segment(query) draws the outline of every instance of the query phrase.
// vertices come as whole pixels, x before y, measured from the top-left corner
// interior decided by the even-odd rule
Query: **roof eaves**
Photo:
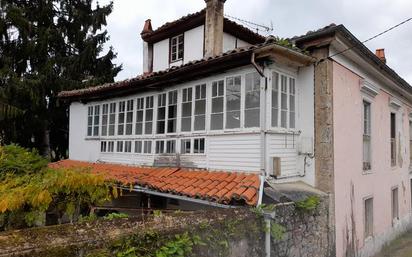
[[[161,26],[155,30],[149,32],[141,33],[141,36],[144,41],[154,43],[169,37],[183,32],[201,25],[205,23],[206,12],[204,8],[201,11],[189,14],[171,22],[166,23]],[[265,37],[227,18],[224,18],[224,31],[232,34],[240,39],[245,41],[251,44],[261,43],[265,41]]]
[[[183,65],[152,73],[138,76],[134,78],[93,87],[69,91],[63,91],[58,94],[59,99],[87,101],[124,95],[129,94],[131,91],[136,92],[140,90],[151,89],[155,89],[167,82],[167,84],[176,83],[193,79],[193,77],[201,77],[206,75],[204,74],[214,73],[250,63],[250,55],[254,52],[258,53],[263,50],[272,48],[278,51],[288,52],[301,59],[305,59],[305,62],[312,62],[314,58],[297,49],[277,44],[274,38],[268,38],[265,43],[235,49],[224,53],[220,55],[190,62]]]
[[[337,32],[343,35],[343,36],[356,46],[352,49],[359,54],[364,56],[367,60],[371,61],[373,65],[377,67],[378,69],[383,71],[388,76],[398,85],[412,95],[412,86],[407,82],[395,71],[391,68],[385,63],[374,53],[368,48],[358,39],[347,29],[342,25],[337,28]]]
[[[314,32],[309,32],[305,35],[291,38],[291,40],[297,44],[299,44],[321,37],[330,36],[338,34],[342,35],[353,46],[352,50],[356,52],[362,56],[379,70],[381,70],[403,89],[412,95],[412,86],[401,77],[391,68],[383,62],[369,49],[347,29],[344,25],[341,24],[339,25],[332,24]]]

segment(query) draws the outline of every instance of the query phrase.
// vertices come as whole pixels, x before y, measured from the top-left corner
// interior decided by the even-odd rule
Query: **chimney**
[[[143,73],[146,74],[151,73],[153,69],[153,44],[149,43],[144,40],[143,41]],[[145,21],[144,27],[141,33],[142,38],[146,35],[151,33],[153,31],[150,18]]]
[[[153,31],[151,23],[151,19],[147,19],[145,22],[144,27],[141,33],[142,37],[143,36],[146,34],[153,32]]]
[[[224,11],[224,4],[226,0],[205,0],[206,4],[206,9],[205,32],[205,57],[209,57],[221,54],[223,50],[223,33]]]
[[[380,60],[386,64],[385,49],[381,48],[383,49],[376,49],[376,55]]]

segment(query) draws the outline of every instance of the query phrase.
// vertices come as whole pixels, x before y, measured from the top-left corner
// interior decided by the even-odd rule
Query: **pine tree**
[[[0,129],[6,142],[14,142],[27,147],[37,147],[45,156],[50,156],[50,148],[54,154],[54,158],[60,158],[66,156],[68,121],[67,106],[60,105],[56,95],[61,91],[81,88],[113,81],[115,77],[122,68],[111,61],[117,56],[111,47],[108,52],[103,53],[103,46],[109,38],[105,28],[107,16],[112,12],[113,2],[105,6],[94,5],[92,0],[0,0],[0,96],[6,97],[8,103],[24,111],[23,117],[14,121],[1,124]]]

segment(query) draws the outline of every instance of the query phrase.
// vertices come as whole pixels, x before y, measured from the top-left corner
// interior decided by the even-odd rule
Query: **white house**
[[[197,204],[224,207],[235,205],[258,205],[265,199],[264,189],[279,187],[279,183],[303,182],[330,195],[329,223],[332,234],[329,244],[334,245],[336,256],[371,256],[379,250],[383,244],[411,226],[412,188],[411,163],[412,87],[387,65],[383,50],[377,51],[376,56],[342,25],[331,25],[284,42],[272,37],[265,38],[223,17],[224,0],[205,0],[207,6],[205,10],[181,18],[153,30],[150,19],[146,21],[141,34],[144,46],[144,74],[131,79],[84,89],[60,92],[61,100],[70,102],[69,160],[57,164],[65,166],[90,166],[119,180],[133,180],[136,184],[134,190],[141,193],[173,199],[157,206],[172,208],[201,208]],[[140,206],[153,207],[154,201],[139,199]]]

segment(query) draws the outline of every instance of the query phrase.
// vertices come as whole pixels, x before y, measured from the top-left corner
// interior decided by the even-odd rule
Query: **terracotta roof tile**
[[[236,172],[221,172],[223,171],[210,172],[202,170],[191,170],[174,167],[159,168],[153,167],[138,167],[115,164],[93,163],[69,160],[65,160],[59,162],[48,164],[52,168],[77,168],[85,172],[90,172],[104,176],[109,180],[113,180],[123,184],[141,186],[155,190],[171,194],[184,195],[217,202],[223,204],[237,204],[256,205],[258,201],[260,179],[257,174],[247,174]]]

